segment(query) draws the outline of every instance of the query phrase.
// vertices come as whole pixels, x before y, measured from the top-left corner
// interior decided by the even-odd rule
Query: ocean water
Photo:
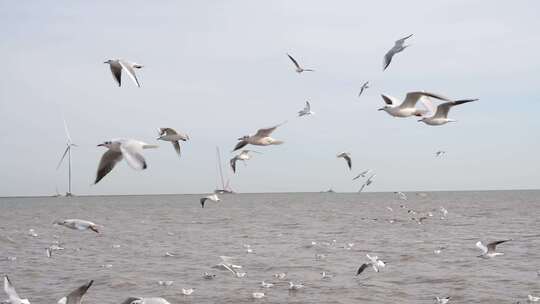
[[[121,196],[58,198],[0,198],[0,273],[9,275],[19,294],[34,303],[54,303],[73,289],[91,279],[96,280],[84,299],[85,303],[120,303],[129,296],[161,296],[173,303],[431,303],[434,297],[452,296],[451,303],[506,303],[525,302],[528,294],[540,296],[540,223],[540,191],[496,191],[492,192],[430,192],[420,196],[409,192],[407,202],[390,193],[339,194],[335,193],[251,194],[222,195],[220,203],[208,202],[203,210],[199,203],[199,195]],[[102,226],[100,234],[76,231],[52,224],[55,219],[78,218],[90,220]],[[478,240],[491,241],[501,239],[513,239],[497,248],[506,255],[488,260],[478,258],[479,250],[474,246]],[[223,256],[231,256],[247,275],[242,278],[233,277],[229,272],[212,268]],[[366,261],[366,253],[376,255],[388,264],[379,274],[369,268],[355,277],[358,266]],[[44,250],[56,240],[66,248],[48,259]],[[287,280],[305,284],[304,288],[295,292],[288,291]],[[434,214],[419,224],[409,218],[422,216],[428,212]],[[262,280],[279,283],[268,290],[259,286]],[[251,293],[263,291],[267,296],[263,299],[251,299]],[[181,296],[181,288],[195,288],[191,296]],[[215,280],[203,280],[204,271],[216,274]],[[159,280],[174,280],[170,287],[158,286]],[[287,273],[286,281],[273,278],[273,273]],[[320,279],[322,270],[335,276],[329,280]],[[447,218],[441,219],[440,206],[448,210]],[[247,253],[244,245],[250,245],[254,253]],[[437,255],[433,251],[442,246],[446,248]],[[38,236],[29,236],[29,229],[33,229]],[[165,257],[166,252],[174,253],[175,257]],[[409,209],[420,213],[411,216]]]

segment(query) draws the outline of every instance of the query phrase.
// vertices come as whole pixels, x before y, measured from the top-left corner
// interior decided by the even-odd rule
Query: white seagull
[[[124,304],[170,304],[168,301],[163,298],[159,297],[142,298],[138,297],[130,297],[128,298],[121,303]]]
[[[376,256],[373,256],[373,257],[366,253],[366,257],[371,261],[367,263],[363,263],[358,269],[356,273],[356,275],[358,275],[362,273],[366,268],[371,266],[372,268],[375,272],[379,272],[381,267],[382,268],[383,268],[387,265],[386,264]]]
[[[93,283],[93,280],[92,280],[86,284],[83,285],[74,290],[66,296],[60,299],[57,303],[60,304],[81,304],[83,296],[84,296]]]
[[[394,55],[402,51],[410,45],[404,45],[404,44],[406,40],[407,39],[414,35],[412,34],[407,36],[396,41],[395,42],[394,46],[385,54],[383,64],[383,71],[389,66],[391,62]]]
[[[252,295],[252,297],[256,299],[260,299],[265,297],[265,294],[262,292],[253,292]]]
[[[435,298],[435,302],[438,304],[446,304],[450,301],[451,297],[449,295],[448,297],[444,297],[444,298],[437,297]]]
[[[442,157],[445,153],[446,155],[446,151],[444,151],[440,150],[436,152],[435,155],[436,158]]]
[[[365,81],[367,82],[363,83],[360,89],[360,93],[359,91],[358,97],[360,97],[364,91],[366,89],[370,88],[369,83],[369,81]]]
[[[6,303],[13,304],[30,304],[29,300],[20,298],[12,284],[7,275],[5,275],[4,278],[4,290],[6,294],[7,294],[9,298]]]
[[[302,284],[294,284],[294,283],[290,281],[289,284],[289,290],[294,291],[296,291],[304,287],[304,285]]]
[[[489,243],[490,244],[485,245],[480,241],[478,241],[475,246],[482,250],[482,254],[477,257],[486,258],[492,258],[498,256],[504,255],[504,253],[496,252],[496,246],[503,243],[510,241],[511,240],[500,240],[502,241],[497,241]]]
[[[372,171],[373,170],[370,169],[366,170],[362,172],[353,178],[352,180],[355,180],[361,177],[363,177],[363,178],[367,176],[367,174],[371,173]]]
[[[239,140],[233,151],[239,150],[244,147],[248,144],[262,146],[274,145],[278,145],[283,144],[283,141],[277,140],[269,136],[276,130],[276,129],[284,123],[277,125],[269,128],[259,129],[255,135],[247,135],[237,139]]]
[[[250,152],[258,153],[260,152],[249,150],[242,150],[240,154],[236,155],[232,158],[230,160],[230,165],[233,172],[234,174],[236,171],[236,162],[238,161],[242,161],[244,164],[245,166],[245,161],[249,160],[251,157]]]
[[[440,95],[432,93],[420,91],[406,93],[406,98],[398,105],[400,101],[396,98],[389,96],[390,95],[381,94],[382,98],[386,103],[384,107],[377,109],[380,111],[385,111],[390,115],[394,117],[400,117],[421,116],[427,113],[431,106],[426,104],[432,103],[427,99],[421,98],[425,96],[436,98],[436,99],[448,101],[449,99]],[[422,109],[416,108],[416,104],[417,104],[420,99],[427,109]]]
[[[298,112],[298,116],[300,117],[304,116],[311,115],[315,114],[315,112],[311,111],[311,107],[309,101],[306,101],[306,104],[304,108]]]
[[[159,140],[167,141],[171,142],[178,156],[181,156],[181,149],[179,141],[185,141],[189,140],[189,136],[187,134],[179,133],[175,130],[171,128],[159,128],[159,137],[156,139]]]
[[[435,126],[443,125],[449,122],[457,122],[453,119],[450,119],[447,117],[450,109],[454,106],[479,100],[477,99],[465,99],[463,100],[451,101],[443,103],[437,106],[436,112],[433,116],[429,117],[424,117],[417,121],[422,122],[428,125]]]
[[[129,166],[136,170],[143,170],[147,168],[147,164],[143,155],[143,149],[155,148],[159,147],[156,145],[152,145],[133,139],[114,139],[116,140],[107,141],[98,145],[108,148],[108,149],[103,155],[98,166],[98,170],[94,184],[96,184],[112,170],[118,162],[125,158],[125,159]]]
[[[220,199],[215,193],[210,195],[209,195],[200,199],[200,203],[202,207],[203,208],[204,208],[205,202],[208,200],[212,201],[217,203],[218,201],[219,203]]]
[[[347,163],[347,165],[351,171],[352,167],[352,161],[351,154],[347,152],[342,152],[336,155],[337,158],[343,158]]]
[[[362,192],[363,191],[365,187],[369,186],[373,182],[373,178],[377,175],[374,174],[370,176],[364,183],[359,191],[360,192]]]
[[[192,288],[186,289],[182,288],[182,292],[181,290],[182,295],[188,296],[191,295],[194,291],[194,289]]]
[[[531,302],[536,302],[540,301],[540,297],[533,296],[529,294],[528,297],[528,301]]]
[[[99,233],[99,231],[96,224],[90,221],[78,219],[66,219],[64,220],[57,220],[52,223],[58,225],[59,225],[75,230],[83,231],[86,230],[91,230],[97,233]]]
[[[117,82],[120,87],[121,85],[121,80],[122,70],[125,70],[129,76],[138,87],[140,87],[140,84],[136,76],[134,69],[135,68],[139,69],[143,67],[142,65],[135,63],[129,62],[119,59],[109,59],[103,63],[110,64],[110,69],[114,78]]]
[[[296,72],[300,74],[301,73],[307,71],[313,72],[315,70],[311,69],[306,69],[302,68],[294,58],[289,54],[287,54],[287,55],[294,64],[296,68]]]

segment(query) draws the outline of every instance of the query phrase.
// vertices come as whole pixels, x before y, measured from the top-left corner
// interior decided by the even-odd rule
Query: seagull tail
[[[280,140],[276,140],[271,143],[274,145],[280,145],[284,143],[284,141]]]
[[[143,149],[158,148],[159,146],[160,145],[146,144],[144,146],[143,144]]]

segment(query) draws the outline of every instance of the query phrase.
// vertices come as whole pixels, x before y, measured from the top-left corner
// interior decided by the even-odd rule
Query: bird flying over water
[[[97,233],[99,233],[99,231],[96,224],[92,222],[86,220],[76,219],[67,219],[63,220],[58,220],[53,223],[54,224],[59,225],[75,230],[83,231],[86,230],[91,230]]]
[[[358,269],[356,273],[356,275],[358,275],[362,273],[366,268],[371,267],[375,272],[379,272],[381,267],[382,268],[383,268],[387,265],[386,264],[376,256],[373,256],[373,257],[366,253],[366,257],[371,261],[367,263],[363,263]]]
[[[242,161],[245,165],[245,161],[249,160],[251,157],[252,156],[248,153],[253,152],[257,153],[259,152],[248,150],[242,150],[240,154],[236,155],[231,159],[230,160],[230,165],[234,174],[236,171],[236,162],[238,161]]]
[[[486,258],[492,258],[498,256],[504,255],[504,253],[496,252],[496,246],[503,243],[510,241],[511,240],[500,240],[502,241],[497,241],[489,243],[490,244],[485,245],[480,241],[478,241],[475,246],[482,250],[482,254],[477,257]]]
[[[435,297],[435,303],[440,304],[446,304],[450,301],[451,297],[449,296],[447,297],[442,298],[438,297]]]
[[[6,274],[4,277],[4,290],[8,297],[7,303],[12,304],[30,304],[29,300],[20,298],[20,297],[17,293],[9,278]]]
[[[418,121],[424,122],[425,124],[433,126],[443,125],[449,122],[456,122],[456,120],[447,118],[449,112],[452,107],[466,103],[477,101],[479,99],[465,99],[463,100],[451,101],[443,103],[437,106],[436,112],[433,116],[429,117],[424,117]]]
[[[311,111],[311,107],[309,101],[306,101],[306,104],[304,108],[298,112],[298,116],[300,117],[304,116],[311,115],[315,114],[315,112]]]
[[[122,70],[124,70],[138,87],[140,87],[140,84],[137,78],[135,73],[134,68],[139,69],[143,67],[143,66],[139,64],[126,61],[119,59],[110,59],[104,62],[105,63],[110,65],[110,69],[114,78],[117,82],[119,86],[121,86],[121,82]]]
[[[308,69],[302,68],[296,60],[289,54],[287,54],[287,55],[294,64],[296,69],[295,71],[300,74],[301,73],[307,71],[313,72],[315,70],[311,69]]]
[[[85,295],[88,290],[92,285],[94,281],[92,280],[86,284],[83,285],[74,290],[66,296],[60,299],[57,303],[58,304],[81,304],[83,296]]]
[[[248,144],[263,146],[272,145],[278,145],[283,144],[283,141],[277,140],[269,136],[277,129],[277,128],[285,123],[285,122],[269,128],[259,129],[255,135],[248,135],[238,138],[239,141],[235,147],[233,151],[239,150],[244,147]]]
[[[97,175],[94,184],[96,184],[112,170],[118,162],[119,162],[124,158],[130,167],[136,170],[143,170],[147,168],[147,164],[143,155],[143,149],[155,148],[159,147],[156,145],[152,145],[133,139],[114,139],[116,140],[107,141],[98,145],[108,148],[101,158],[98,168]]]
[[[381,95],[385,103],[384,107],[378,109],[386,112],[390,115],[394,117],[402,117],[417,116],[421,116],[428,112],[428,109],[419,109],[415,107],[418,101],[422,99],[422,104],[431,103],[431,101],[421,98],[425,96],[436,98],[436,99],[448,101],[449,99],[443,96],[434,93],[419,91],[407,93],[406,98],[401,102],[396,98],[392,97],[388,95],[382,94]]]
[[[435,155],[436,158],[443,156],[445,153],[446,155],[446,151],[444,151],[440,150],[436,152]]]
[[[377,175],[374,174],[370,176],[361,187],[362,188],[358,191],[361,192],[363,191],[365,187],[369,186],[373,182],[373,178]]]
[[[394,46],[385,54],[384,58],[383,67],[383,72],[389,66],[391,62],[394,55],[402,51],[410,45],[404,45],[405,41],[409,38],[413,36],[413,34],[407,36],[396,41],[395,42]]]
[[[208,200],[215,202],[219,202],[220,200],[220,198],[214,192],[214,194],[204,197],[200,199],[200,203],[202,207],[203,208],[204,208],[205,202]]]
[[[360,93],[359,91],[358,97],[360,97],[364,91],[366,89],[370,88],[369,83],[369,81],[365,81],[367,82],[363,83],[360,89]]]
[[[337,158],[343,158],[347,163],[347,167],[348,165],[349,169],[352,169],[352,161],[351,154],[347,152],[342,152],[337,155]]]
[[[159,128],[159,137],[156,139],[159,140],[167,141],[171,142],[178,156],[181,156],[181,149],[179,141],[185,141],[189,140],[189,136],[186,134],[180,133],[175,130],[171,128]]]
[[[360,173],[351,180],[355,180],[361,177],[364,177],[362,178],[367,177],[365,176],[371,172],[373,171],[369,169],[367,170],[366,170]]]

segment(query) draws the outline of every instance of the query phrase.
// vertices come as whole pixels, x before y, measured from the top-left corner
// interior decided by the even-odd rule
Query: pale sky
[[[2,73],[0,79],[0,144],[3,156],[0,160],[0,196],[54,194],[56,188],[65,193],[68,167],[55,168],[66,145],[62,117],[66,118],[74,142],[80,146],[73,150],[73,193],[82,194],[207,193],[216,188],[215,146],[220,146],[225,164],[238,137],[287,120],[272,136],[285,141],[285,145],[254,148],[264,154],[256,155],[233,176],[227,164],[223,165],[237,192],[338,191],[357,191],[362,183],[350,179],[363,169],[373,169],[377,175],[369,191],[508,189],[540,188],[540,98],[540,36],[539,1],[244,1],[0,1],[0,12]],[[92,185],[100,157],[106,150],[96,145],[112,138],[133,138],[155,144],[157,127],[171,127],[189,134],[192,140],[184,144],[180,160],[169,143],[160,142],[160,149],[144,151],[149,169],[135,172],[123,161],[97,185]],[[449,114],[459,122],[432,128],[411,118],[394,118],[376,109],[382,106],[381,92],[400,98],[414,90],[426,90],[454,98],[480,98],[480,101],[456,107]],[[117,87],[104,60],[122,58],[145,65],[137,74],[142,85],[139,89],[124,75],[124,87]],[[412,33],[409,48],[397,55],[388,69],[382,73],[382,57],[396,39]],[[285,53],[291,53],[304,65],[317,71],[297,75]],[[298,119],[295,115],[309,99],[317,115]],[[354,156],[352,173],[335,154],[347,150]],[[361,98],[357,97],[359,86],[368,79],[372,85]],[[437,150],[448,151],[442,160],[433,157]]]

